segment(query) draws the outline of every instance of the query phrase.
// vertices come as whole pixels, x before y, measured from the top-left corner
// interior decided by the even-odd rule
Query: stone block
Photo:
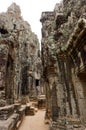
[[[10,116],[13,114],[14,110],[14,105],[10,105],[10,106],[1,107],[0,110],[0,120],[7,120],[9,117]]]
[[[14,113],[12,116],[9,116],[11,117],[6,120],[1,121],[3,120],[0,120],[0,130],[16,130],[13,128],[16,128],[16,125],[19,118],[19,114]]]
[[[26,116],[29,115],[30,111],[30,105],[29,105],[27,106],[26,107],[25,114]]]
[[[17,103],[18,104],[14,104],[14,108],[15,112],[18,112],[19,108],[20,110],[21,105]]]
[[[21,107],[17,112],[19,115],[19,120],[21,120],[22,121],[25,115],[26,105],[22,106]]]
[[[2,99],[1,101],[0,99],[0,107],[4,107],[6,105],[6,101]]]

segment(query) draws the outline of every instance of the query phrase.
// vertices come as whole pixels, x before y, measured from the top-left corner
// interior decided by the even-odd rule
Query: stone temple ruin
[[[50,130],[84,130],[86,126],[86,73],[86,1],[84,0],[63,0],[60,4],[56,4],[54,11],[50,12],[42,12],[41,18],[40,20],[42,24],[42,52],[41,50],[42,58],[42,67],[43,65],[42,77],[44,82],[44,86],[46,91],[47,104],[46,105],[46,119],[50,119]]]
[[[21,120],[24,114],[24,106],[23,109],[20,105],[20,104],[25,104],[28,100],[28,93],[32,98],[34,95],[34,99],[37,96],[38,92],[37,86],[40,86],[40,72],[41,62],[40,57],[39,42],[37,37],[31,30],[31,28],[29,24],[25,21],[23,19],[21,16],[21,12],[19,6],[14,3],[12,3],[12,4],[8,9],[6,13],[1,13],[0,16],[0,130],[13,130],[13,127],[16,127],[17,122]],[[20,103],[19,106],[18,103],[19,103]],[[15,110],[16,112],[16,113],[14,112]]]
[[[86,0],[64,0],[60,3],[55,5],[54,11],[48,12],[42,12],[41,18],[40,20],[42,24],[42,34],[41,51],[40,55],[39,42],[37,36],[31,30],[30,24],[23,20],[19,6],[14,3],[9,7],[6,13],[1,13],[0,16],[0,130],[17,130],[23,119],[25,115],[25,110],[28,114],[28,108],[26,105],[29,101],[29,99],[37,100],[39,94],[39,103],[41,98],[40,94],[44,94],[43,97],[44,103],[46,94],[46,107],[45,122],[49,124],[49,130],[86,130]]]

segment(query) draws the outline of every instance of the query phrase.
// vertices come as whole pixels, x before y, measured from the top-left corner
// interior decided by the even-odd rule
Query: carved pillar
[[[76,77],[75,79],[75,83],[77,94],[78,105],[80,113],[80,118],[83,120],[81,121],[86,121],[86,92],[85,94],[86,90],[86,80],[85,79],[86,75],[81,76],[83,75],[79,76],[81,77]]]
[[[6,77],[5,79],[6,73],[6,67],[8,55],[8,45],[1,42],[0,45],[0,91],[4,91],[5,94],[5,84],[6,82],[5,81]],[[1,98],[2,98],[2,97],[1,96]]]
[[[51,100],[50,89],[49,82],[45,81],[44,85],[46,94],[46,110],[45,119],[50,119],[51,115]]]
[[[8,104],[10,104],[14,103],[14,65],[12,57],[9,55],[8,56],[6,68],[6,97]]]

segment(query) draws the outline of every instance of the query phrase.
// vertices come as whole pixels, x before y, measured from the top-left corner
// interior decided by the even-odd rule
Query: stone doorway
[[[12,57],[8,54],[8,56],[6,68],[6,81],[5,92],[5,96],[8,104],[10,104],[14,103],[14,66]]]

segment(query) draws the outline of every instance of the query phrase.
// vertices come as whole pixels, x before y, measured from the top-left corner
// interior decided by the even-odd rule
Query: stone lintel
[[[78,43],[78,47],[80,43],[81,44],[80,40],[82,39],[83,35],[85,35],[86,33],[86,20],[84,19],[80,19],[78,22],[77,27],[76,25],[75,29],[71,35],[67,43],[67,50],[69,51],[74,49],[77,45]]]
[[[46,12],[42,12],[42,13],[41,17],[40,22],[42,22],[42,23],[47,20],[54,20],[55,16],[54,17],[54,12],[50,12],[48,11]]]

